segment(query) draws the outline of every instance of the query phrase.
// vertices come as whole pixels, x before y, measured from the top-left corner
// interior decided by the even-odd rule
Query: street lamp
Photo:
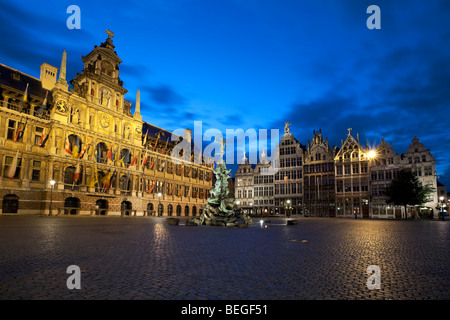
[[[368,188],[369,192],[368,197],[368,204],[367,202],[368,208],[368,214],[370,218],[370,210],[371,200],[370,202],[371,196],[371,160],[375,159],[377,156],[376,150],[372,149],[366,154],[366,155],[368,159]],[[357,214],[355,211],[355,219],[357,218]]]
[[[50,194],[50,199],[49,212],[49,216],[52,216],[52,200],[53,194],[52,196],[54,186],[56,182],[53,180],[51,180],[50,183],[51,187]]]
[[[446,219],[444,217],[443,205],[444,207],[444,198],[442,195],[440,198],[439,196],[440,204],[440,212],[441,218],[442,220]]]
[[[161,194],[162,196],[161,192],[158,192],[157,196],[158,195],[159,202],[158,209],[158,216],[160,216],[161,212]]]
[[[290,210],[292,209],[291,204],[291,200],[288,199],[286,202],[287,203],[286,208],[286,216],[289,217],[290,215]]]

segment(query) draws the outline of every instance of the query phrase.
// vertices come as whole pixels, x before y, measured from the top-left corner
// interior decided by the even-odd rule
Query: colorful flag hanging
[[[46,122],[42,131],[41,137],[39,142],[39,146],[42,146],[42,142],[43,144],[45,134],[43,133],[45,133],[45,129],[47,124]]]
[[[77,135],[77,138],[72,148],[72,155],[74,158],[78,158],[79,154],[78,152],[79,146],[79,138]]]
[[[110,186],[111,180],[111,170],[109,170],[107,174],[103,177],[102,182],[103,186],[103,190],[104,192],[108,191]]]
[[[164,154],[165,154],[168,146],[169,137],[168,137],[164,148],[161,153]]]
[[[18,158],[19,151],[17,149],[16,154],[11,163],[8,169],[7,173],[7,177],[10,179],[14,179],[16,172],[17,168]]]
[[[89,187],[94,188],[95,188],[95,187],[98,182],[98,170],[96,165],[94,168],[93,177],[89,185]]]
[[[20,134],[22,130],[22,123],[19,122],[16,133],[15,132],[14,138],[14,142],[17,142],[20,138],[19,139],[20,135]]]
[[[80,175],[80,162],[78,159],[76,168],[73,178],[73,182],[76,183],[78,182]]]
[[[112,145],[111,145],[108,152],[107,156],[108,162],[108,164],[111,164],[113,160],[112,159]]]
[[[48,91],[46,91],[45,99],[44,100],[42,104],[38,110],[37,109],[36,115],[38,116],[42,116],[44,112],[45,108],[47,104],[47,99]]]
[[[79,159],[82,159],[87,150],[87,149],[90,144],[91,143],[86,142],[82,150],[79,155]]]
[[[136,168],[136,163],[137,155],[135,155],[131,163],[130,162],[130,167]]]
[[[148,138],[148,133],[149,129],[148,128],[143,141],[143,145],[145,148]]]
[[[66,137],[65,146],[65,152],[70,155],[72,155],[72,152],[70,147],[70,143],[68,137]]]
[[[21,103],[21,112],[24,112],[26,110],[28,101],[28,89],[29,85],[28,82],[24,93],[23,99]]]
[[[153,192],[152,191],[154,187],[156,182],[156,177],[151,184],[150,184],[148,189],[147,191],[149,194]]]
[[[178,173],[178,175],[181,175],[184,169],[184,164],[182,164],[180,169]]]
[[[159,138],[159,135],[158,135],[156,140],[155,143],[154,148],[153,146],[153,151],[155,151],[156,150]]]

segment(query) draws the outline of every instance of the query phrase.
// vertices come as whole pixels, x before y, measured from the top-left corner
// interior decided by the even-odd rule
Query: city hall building
[[[212,166],[202,161],[173,161],[171,151],[177,141],[173,142],[171,132],[142,121],[140,110],[140,94],[138,90],[133,113],[131,102],[124,98],[127,92],[119,75],[119,65],[123,62],[116,53],[111,33],[106,40],[82,58],[84,68],[70,82],[72,86],[70,90],[66,77],[66,52],[63,53],[60,69],[45,63],[41,65],[39,79],[4,65],[0,63],[0,213],[6,214],[98,215],[133,216],[195,216],[200,214],[212,188]]]

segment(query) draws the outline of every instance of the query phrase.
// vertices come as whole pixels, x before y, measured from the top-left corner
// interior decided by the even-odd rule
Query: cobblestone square
[[[183,217],[178,226],[170,226],[164,218],[136,217],[86,217],[0,216],[0,300],[74,299],[81,300],[109,299],[128,300],[135,299],[158,300],[381,300],[425,300],[450,299],[450,252],[448,245],[450,238],[450,223],[446,221],[412,221],[317,218],[298,218],[298,224],[288,226],[285,219],[274,219],[261,225],[257,218],[255,224],[246,229],[203,226],[185,226]],[[66,271],[70,265],[79,265],[81,272],[81,289],[67,289],[66,282],[70,275]],[[369,290],[367,286],[367,268],[373,264],[380,268],[380,289]]]

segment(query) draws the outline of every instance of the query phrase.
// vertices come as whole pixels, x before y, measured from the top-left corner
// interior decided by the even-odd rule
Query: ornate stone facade
[[[135,107],[132,114],[132,103],[124,98],[127,92],[119,75],[119,67],[122,62],[116,52],[110,35],[100,46],[96,46],[88,55],[81,57],[85,68],[70,82],[74,89],[70,89],[65,77],[66,63],[66,53],[64,51],[57,81],[58,69],[46,63],[41,64],[40,80],[0,64],[0,194],[2,213],[35,214],[48,214],[51,208],[53,214],[72,214],[190,216],[199,215],[212,187],[212,168],[204,163],[196,164],[190,161],[174,163],[170,153],[174,145],[170,138],[173,133],[143,121],[140,112],[140,95],[138,91]],[[18,154],[16,171],[12,179],[8,177],[9,169]],[[53,187],[49,182],[56,181]]]

